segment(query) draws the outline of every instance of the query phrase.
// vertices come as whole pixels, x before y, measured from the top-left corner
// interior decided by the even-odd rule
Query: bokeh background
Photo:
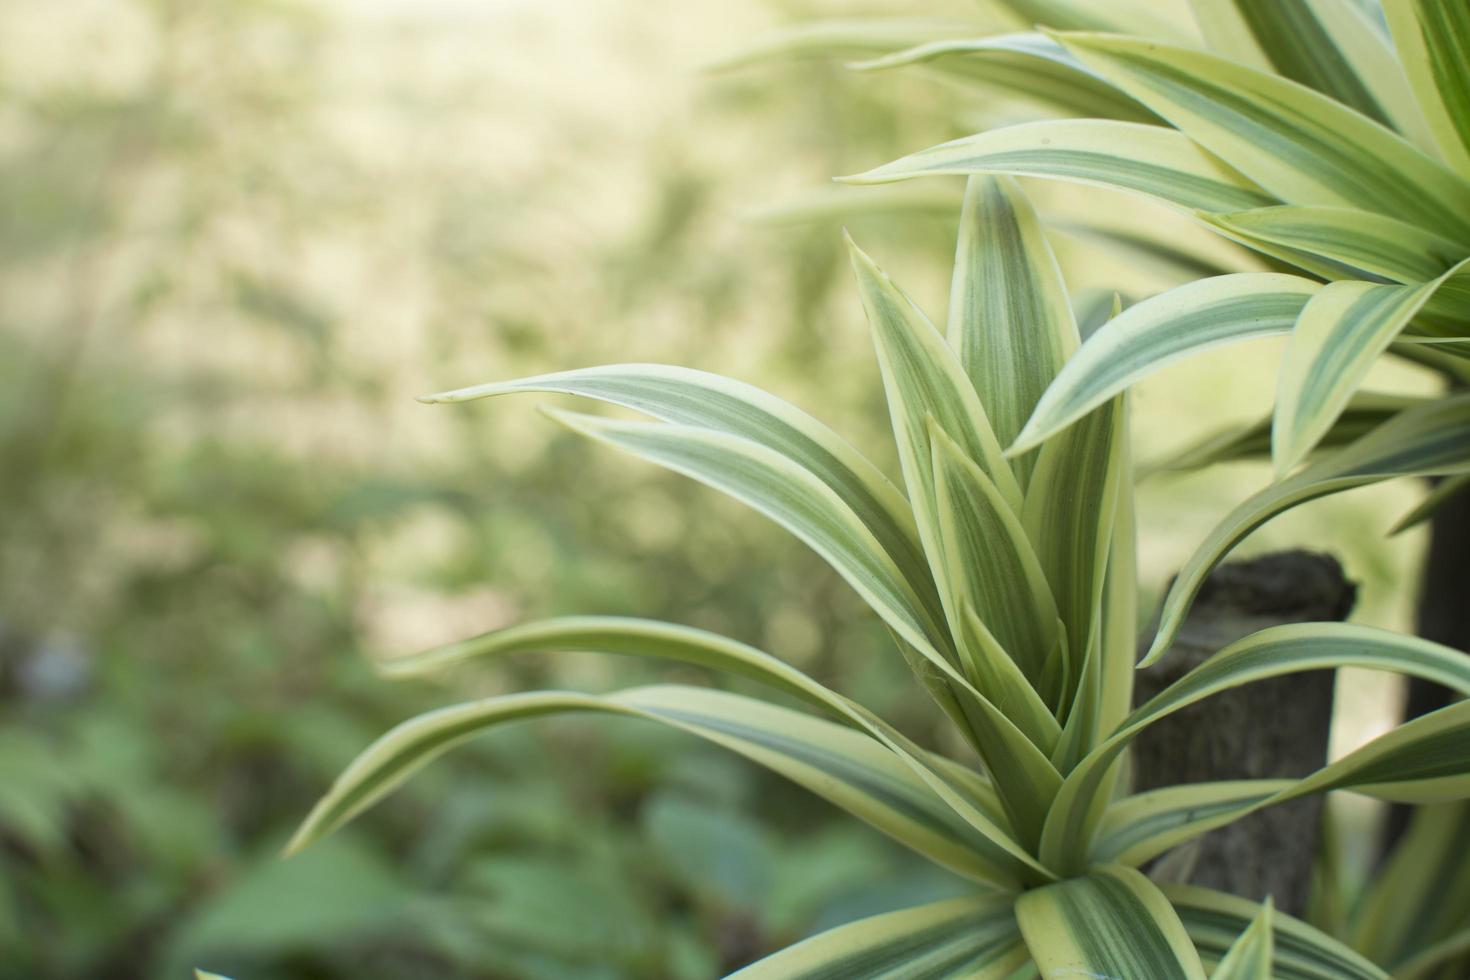
[[[901,12],[909,5],[833,0],[9,0],[0,6],[0,979],[181,977],[195,964],[241,977],[708,978],[821,927],[963,888],[821,803],[731,757],[635,722],[569,720],[509,728],[455,753],[337,837],[289,862],[275,856],[294,824],[352,755],[398,719],[457,698],[541,685],[599,690],[653,678],[706,682],[703,674],[572,656],[408,684],[376,678],[371,663],[532,616],[583,611],[655,616],[721,630],[769,649],[880,710],[931,744],[946,737],[871,616],[822,563],[761,519],[693,485],[577,440],[537,413],[535,396],[431,409],[412,396],[464,384],[612,361],[673,361],[754,381],[814,412],[891,466],[878,380],[840,242],[843,224],[939,318],[943,315],[958,186],[943,181],[865,200],[834,196],[828,179],[984,126],[1045,111],[918,71],[861,74],[805,57],[707,70],[772,29],[811,18]],[[1127,235],[1187,226],[1133,198],[1033,184],[1081,307],[1119,291],[1135,300],[1206,269],[1250,262],[1202,233],[1172,257],[1129,245]],[[1333,541],[1362,591],[1358,621],[1407,627],[1422,533],[1381,537],[1421,490],[1398,484],[1316,503],[1269,526],[1245,550]],[[1139,458],[1150,461],[1269,405],[1279,344],[1260,343],[1171,369],[1139,389],[1134,416]],[[1232,502],[1270,477],[1263,465],[1241,464],[1142,484],[1140,548],[1149,597]],[[1397,709],[1397,688],[1344,676],[1337,750],[1381,732]],[[996,15],[971,0],[933,0],[925,14],[994,24]],[[1423,390],[1412,370],[1383,367],[1376,388]]]

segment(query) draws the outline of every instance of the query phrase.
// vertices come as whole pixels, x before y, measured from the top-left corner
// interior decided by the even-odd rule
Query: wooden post
[[[1333,705],[1334,672],[1319,671],[1263,681],[1211,697],[1153,725],[1135,745],[1134,787],[1138,791],[1189,782],[1300,777],[1325,764]],[[1160,664],[1139,674],[1136,699],[1140,704],[1229,643],[1269,626],[1295,622],[1342,620],[1353,606],[1356,590],[1333,557],[1304,551],[1288,551],[1219,567],[1206,582],[1169,654]],[[1257,900],[1272,895],[1281,910],[1300,915],[1307,902],[1321,819],[1321,798],[1316,796],[1269,809],[1207,835],[1198,845],[1189,881]]]

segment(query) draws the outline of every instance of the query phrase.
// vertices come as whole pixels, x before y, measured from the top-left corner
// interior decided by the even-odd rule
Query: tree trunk
[[[1217,695],[1152,725],[1135,746],[1134,784],[1136,791],[1200,781],[1301,777],[1325,764],[1333,705],[1334,672],[1317,671],[1268,680]],[[1356,590],[1333,557],[1302,551],[1289,551],[1219,567],[1206,583],[1168,656],[1157,666],[1139,674],[1135,700],[1140,704],[1229,643],[1264,628],[1285,623],[1342,620],[1352,608]],[[1272,808],[1209,834],[1198,843],[1187,880],[1259,901],[1271,894],[1281,910],[1300,915],[1307,901],[1321,818],[1320,796]]]

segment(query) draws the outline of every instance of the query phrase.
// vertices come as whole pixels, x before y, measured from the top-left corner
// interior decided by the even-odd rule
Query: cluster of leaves
[[[981,887],[977,895],[871,918],[816,936],[745,969],[750,978],[855,975],[1204,977],[1368,977],[1437,975],[1470,945],[1463,923],[1420,879],[1433,861],[1464,890],[1465,856],[1453,857],[1470,789],[1470,703],[1461,701],[1395,729],[1303,779],[1192,784],[1128,796],[1119,765],[1132,741],[1157,720],[1222,690],[1297,671],[1352,666],[1396,672],[1470,694],[1470,658],[1424,640],[1357,626],[1315,624],[1268,629],[1233,644],[1130,712],[1137,602],[1125,388],[1161,362],[1234,339],[1291,331],[1270,439],[1279,479],[1227,517],[1186,565],[1168,596],[1148,663],[1166,653],[1207,573],[1253,528],[1302,501],[1398,476],[1470,472],[1470,396],[1375,404],[1371,425],[1347,410],[1371,360],[1387,349],[1463,379],[1467,194],[1464,48],[1470,29],[1450,3],[1392,4],[1390,38],[1366,3],[1195,4],[1207,40],[1238,61],[1168,43],[1178,20],[1061,1],[1011,4],[1025,16],[1072,32],[920,43],[879,64],[933,63],[1105,119],[1035,122],[945,144],[862,175],[869,182],[940,173],[1061,177],[1154,195],[1295,270],[1209,278],[1113,314],[1085,343],[1037,218],[1008,176],[972,176],[965,199],[947,328],[944,334],[858,250],[852,256],[879,358],[904,492],[833,431],[796,408],[736,381],[674,368],[627,364],[454,391],[430,400],[455,401],[526,390],[566,392],[639,410],[653,423],[553,412],[569,428],[728,493],[787,528],[833,566],[891,631],[897,648],[981,764],[935,755],[862,706],[767,653],[704,631],[641,620],[578,618],[526,623],[401,661],[404,675],[508,655],[580,650],[686,662],[761,680],[822,714],[701,688],[658,686],[600,696],[544,691],[465,702],[402,724],[361,754],[312,813],[291,844],[299,851],[384,797],[427,761],[501,723],[559,712],[597,712],[648,719],[726,747],[801,784]],[[1361,951],[1292,918],[1204,889],[1155,884],[1137,869],[1174,848],[1265,806],[1334,789],[1427,806],[1344,936]],[[808,31],[775,47],[904,47],[931,24]]]
[[[177,976],[186,962],[216,962],[243,975],[708,976],[812,928],[954,891],[954,879],[763,774],[647,730],[536,732],[476,747],[398,801],[370,828],[283,864],[277,850],[316,792],[375,731],[438,700],[424,685],[382,685],[369,668],[385,585],[409,591],[419,615],[503,619],[505,608],[554,601],[740,624],[773,622],[797,607],[811,669],[827,672],[837,654],[878,649],[881,631],[846,614],[851,602],[798,556],[771,574],[769,540],[734,534],[694,492],[568,452],[567,440],[526,446],[468,419],[450,435],[450,457],[402,456],[384,405],[394,378],[346,332],[374,301],[348,303],[307,259],[348,241],[374,244],[410,210],[431,212],[418,269],[460,331],[432,356],[540,364],[565,343],[588,351],[618,344],[603,321],[577,326],[567,312],[483,297],[487,270],[513,263],[529,278],[561,274],[566,255],[491,234],[505,188],[453,173],[415,182],[407,204],[321,129],[324,65],[336,25],[293,3],[185,4],[136,0],[98,17],[55,12],[56,29],[81,47],[89,30],[129,38],[138,64],[94,78],[78,69],[41,85],[17,69],[0,172],[0,196],[14,203],[0,232],[0,507],[0,741],[0,977]],[[578,253],[619,319],[670,318],[649,286],[651,267],[701,297],[679,312],[691,351],[744,302],[750,271],[695,247],[711,205],[711,176],[690,164],[658,183],[650,225]],[[841,246],[813,238],[800,271],[774,285],[797,308],[822,308]],[[840,673],[927,736],[934,725],[881,663]],[[456,546],[389,570],[382,555],[447,524]],[[817,365],[816,337],[771,336],[772,360]],[[491,685],[564,684],[560,674],[533,665],[498,670]],[[368,419],[348,440],[329,427],[343,405]],[[690,868],[688,853],[731,854],[728,868]],[[595,484],[598,509],[557,489]]]

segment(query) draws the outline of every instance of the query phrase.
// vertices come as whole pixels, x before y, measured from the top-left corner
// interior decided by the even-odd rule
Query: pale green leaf
[[[1176,913],[1157,887],[1135,869],[1105,866],[1094,869],[1086,875],[1023,893],[1016,901],[1016,915],[1021,931],[1043,977],[1148,978],[1152,980],[1203,980],[1205,975],[1200,959]]]
[[[1440,278],[1418,286],[1373,284],[1353,281],[1331,282],[1309,301],[1292,332],[1280,371],[1272,435],[1273,462],[1278,476],[1291,471],[1330,429],[1374,362],[1441,286],[1457,276],[1470,277],[1462,270],[1470,268],[1469,259]]]
[[[1163,602],[1157,635],[1141,666],[1152,664],[1168,649],[1201,586],[1215,565],[1252,531],[1283,511],[1313,499],[1400,476],[1427,475],[1456,475],[1470,470],[1470,396],[1447,397],[1404,411],[1345,448],[1336,451],[1285,480],[1275,483],[1247,499],[1217,524],[1179,572]]]
[[[1182,784],[1131,795],[1110,805],[1099,822],[1090,854],[1094,862],[1137,866],[1202,833],[1196,826],[1215,826],[1211,821],[1223,814],[1234,816],[1268,800],[1295,785],[1296,780],[1274,780],[1266,779]]]
[[[1273,946],[1273,977],[1277,980],[1388,980],[1388,975],[1362,956],[1325,933],[1284,913],[1276,912],[1272,917]],[[1259,914],[1259,906],[1249,900],[1200,887],[1167,883],[1160,888],[1175,909],[1191,939],[1207,961],[1219,961]]]
[[[579,432],[714,487],[743,502],[782,525],[820,554],[904,640],[937,659],[952,660],[947,632],[871,532],[827,484],[785,456],[753,441],[718,431],[679,424],[617,421],[559,411],[547,413]]]
[[[947,335],[974,387],[1002,445],[1011,444],[1045,390],[1081,342],[1062,275],[1033,208],[1017,184],[1007,177],[974,177],[968,183],[951,292]],[[1011,460],[1023,489],[1028,485],[1037,457],[1028,455]]]
[[[1148,36],[1182,38],[1193,37],[1194,27],[1182,5],[1158,2],[1154,0],[1112,0],[1104,5],[1091,0],[998,0],[999,4],[1010,11],[1027,25],[1039,25],[1056,29],[1117,31]]]
[[[871,980],[880,978],[963,977],[969,980],[1007,980],[1029,957],[1016,924],[1012,895],[954,899],[866,918],[827,931],[792,945],[731,975],[730,980]]]
[[[1272,965],[1274,949],[1273,936],[1273,900],[1268,896],[1257,916],[1231,947],[1210,976],[1210,980],[1274,980]]]
[[[1391,0],[1383,5],[1400,57],[1419,103],[1443,157],[1461,173],[1470,177],[1470,9],[1460,0]]]
[[[1038,683],[1045,659],[1057,643],[1058,612],[1047,578],[1018,515],[1014,513],[991,481],[941,429],[934,425],[931,432],[937,530],[935,538],[940,550],[942,575],[950,597],[955,633],[959,633],[961,608],[968,605],[1033,686]]]
[[[1464,910],[1470,902],[1470,802],[1459,802],[1419,807],[1382,868],[1368,884],[1353,925],[1354,944],[1369,957],[1393,967],[1396,975],[1412,975],[1416,970],[1403,967],[1419,961],[1419,971],[1428,966],[1418,956],[1465,927]]]
[[[1041,856],[1045,864],[1067,874],[1084,867],[1107,801],[1099,791],[1122,752],[1149,725],[1215,693],[1263,679],[1308,670],[1352,666],[1391,671],[1430,680],[1470,694],[1470,659],[1451,649],[1413,637],[1355,625],[1314,623],[1285,625],[1261,631],[1225,648],[1131,713],[1116,730],[1066,776],[1043,831]],[[1281,800],[1324,788],[1336,772],[1352,769],[1351,756],[1303,780],[1274,799]],[[1190,824],[1196,834],[1244,815],[1223,809],[1209,819]],[[1176,834],[1153,853],[1187,839]],[[1159,828],[1158,834],[1175,834],[1171,828]],[[1127,848],[1141,846],[1129,840]]]
[[[1121,490],[1127,438],[1126,412],[1121,398],[1100,407],[1043,446],[1023,514],[1024,524],[1056,601],[1066,638],[1066,648],[1078,658],[1077,669],[1090,648],[1102,599],[1114,519]],[[1045,690],[1042,697],[1059,706],[1069,704],[1080,676],[1079,670],[1069,669],[1070,681],[1053,702]]]
[[[1158,123],[1159,118],[1087,69],[1055,41],[1034,32],[985,37],[934,41],[850,66],[858,70],[882,70],[920,64],[962,83],[993,87],[1063,111],[1072,116]]]
[[[835,432],[805,412],[753,386],[717,375],[680,367],[652,364],[624,364],[590,368],[482,385],[441,393],[421,400],[432,403],[460,402],[518,392],[565,393],[625,406],[672,423],[706,428],[751,440],[782,455],[806,469],[833,490],[872,533],[919,595],[937,611],[937,598],[908,503],[882,472]]]
[[[1210,49],[1256,69],[1272,71],[1323,93],[1362,114],[1396,129],[1424,148],[1430,147],[1426,123],[1416,104],[1407,79],[1386,37],[1354,0],[1190,0]]]
[[[849,239],[851,257],[874,340],[910,502],[918,521],[921,538],[932,562],[937,552],[932,536],[933,520],[928,511],[934,498],[928,430],[931,418],[993,482],[1012,510],[1020,511],[1021,491],[1002,453],[986,413],[958,358],[923,312]]]
[[[1026,862],[1006,827],[1005,809],[993,786],[956,777],[955,768],[943,764],[872,713],[763,651],[708,631],[650,620],[603,616],[559,618],[513,626],[384,664],[383,670],[393,676],[414,676],[468,661],[531,653],[577,651],[627,655],[683,662],[750,677],[789,692],[847,722],[881,742],[980,833]],[[983,713],[979,726],[987,735],[987,757],[1014,782],[1012,767],[1028,765],[1040,775],[1021,769],[1022,794],[1034,793],[1047,802],[1061,782],[1040,753],[1016,742],[1025,740],[997,712],[972,697],[966,700],[972,714]],[[1040,791],[1030,789],[1037,777],[1042,781]]]
[[[1467,248],[1425,229],[1397,218],[1352,208],[1285,205],[1221,214],[1199,213],[1200,219],[1245,244],[1293,262],[1304,254],[1342,265],[1333,278],[1351,277],[1354,270],[1402,283],[1421,283],[1438,277],[1466,256]]]
[[[961,621],[958,636],[967,671],[973,675],[975,686],[1002,712],[1015,723],[1042,752],[1050,755],[1062,731],[1052,712],[1014,661],[992,634],[969,603],[965,601],[961,608]]]
[[[1288,332],[1312,296],[1323,287],[1305,278],[1273,273],[1239,273],[1187,284],[1135,305],[1108,322],[1086,341],[1042,397],[1010,452],[1025,451],[1045,440],[1154,370],[1191,354],[1237,341]]]
[[[923,150],[861,174],[840,178],[847,183],[883,183],[925,176],[986,173],[1052,178],[1141,193],[1185,210],[1232,211],[1280,203],[1273,196],[1180,133],[1167,127],[1107,120],[1065,120],[1027,123],[969,136]]]
[[[288,846],[291,854],[326,836],[394,790],[422,766],[470,738],[500,724],[546,715],[582,712],[610,713],[660,722],[728,748],[812,791],[935,861],[978,880],[1000,884],[1015,880],[1020,865],[975,831],[889,750],[865,735],[848,728],[749,698],[696,688],[665,686],[632,689],[603,696],[558,692],[532,692],[470,702],[431,712],[397,726],[358,756],[309,815]]]
[[[1390,215],[1438,232],[1456,241],[1470,242],[1470,183],[1390,130],[1319,93],[1297,83],[1195,50],[1131,38],[1091,34],[1065,34],[1058,37],[1083,62],[1168,120],[1188,136],[1286,204],[1344,206]]]

